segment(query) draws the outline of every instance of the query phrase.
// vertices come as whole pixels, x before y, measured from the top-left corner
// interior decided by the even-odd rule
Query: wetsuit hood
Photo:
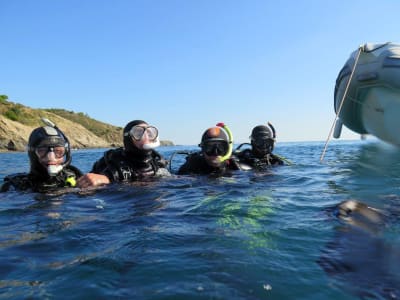
[[[36,176],[46,178],[49,176],[47,170],[40,162],[35,152],[37,147],[42,146],[53,146],[57,145],[65,147],[65,154],[66,158],[63,164],[63,168],[69,166],[72,160],[70,150],[70,145],[68,140],[61,130],[57,128],[48,126],[45,126],[34,129],[30,135],[28,142],[28,154],[30,161],[30,173]]]
[[[253,152],[257,157],[261,157],[267,154],[272,153],[274,147],[275,137],[275,131],[273,127],[271,126],[259,125],[255,127],[254,127],[250,136]],[[257,147],[257,142],[260,141],[263,145],[264,143],[264,147],[260,148],[261,147]]]
[[[220,127],[215,126],[215,127],[208,128],[203,134],[201,139],[201,143],[199,145],[201,148],[205,143],[209,142],[214,141],[220,141],[224,142],[229,143],[229,139],[225,131]]]

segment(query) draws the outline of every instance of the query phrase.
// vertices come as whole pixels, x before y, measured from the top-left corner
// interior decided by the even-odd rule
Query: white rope
[[[342,98],[334,120],[328,135],[323,151],[321,155],[320,160],[321,161],[323,160],[327,149],[328,144],[335,126],[342,108],[347,95],[348,90],[358,61],[360,54],[363,50],[363,46],[360,46],[356,57],[355,62],[353,67],[347,84]]]

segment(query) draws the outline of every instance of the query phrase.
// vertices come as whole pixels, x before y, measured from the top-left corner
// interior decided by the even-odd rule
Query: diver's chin
[[[270,152],[264,150],[256,149],[254,152],[257,157],[263,157],[271,153],[268,153]]]
[[[209,156],[207,160],[209,165],[213,167],[217,167],[216,168],[221,166],[222,165],[221,158],[220,156],[211,156],[211,157]]]

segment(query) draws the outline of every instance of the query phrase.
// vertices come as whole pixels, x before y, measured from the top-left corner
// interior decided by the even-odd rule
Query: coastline
[[[102,149],[106,149],[117,148],[122,147],[122,143],[121,145],[117,144],[113,144],[108,147],[71,147],[71,151],[79,150],[83,150]],[[11,150],[4,148],[0,148],[0,154],[3,153],[22,153],[27,152],[26,148],[26,146],[24,150],[20,149]],[[175,146],[175,144],[169,141],[161,141],[161,145],[159,146],[166,147],[171,147]]]

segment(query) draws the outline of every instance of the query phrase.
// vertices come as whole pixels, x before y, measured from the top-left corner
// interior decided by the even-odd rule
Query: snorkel
[[[276,137],[276,133],[275,129],[271,123],[269,122],[267,122],[267,124],[271,129],[273,134],[273,138],[275,142]]]
[[[46,125],[55,129],[58,133],[62,135],[62,137],[65,141],[66,145],[66,153],[65,151],[66,158],[63,164],[61,165],[48,165],[47,170],[49,175],[51,176],[55,176],[60,172],[67,166],[69,165],[72,159],[70,154],[69,145],[69,141],[68,139],[62,131],[52,122],[48,119],[43,117],[41,117],[41,119]],[[72,182],[68,183],[71,184],[71,183]]]
[[[233,148],[233,137],[232,133],[228,127],[227,125],[226,125],[222,122],[218,123],[217,122],[216,126],[223,128],[227,134],[229,139],[228,144],[228,150],[226,154],[222,157],[220,158],[220,162],[223,162],[227,160],[231,157]]]

